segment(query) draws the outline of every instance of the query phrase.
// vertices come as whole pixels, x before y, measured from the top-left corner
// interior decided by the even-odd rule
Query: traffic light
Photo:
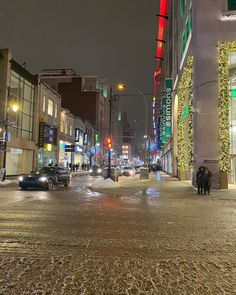
[[[108,137],[106,141],[106,144],[107,148],[112,149],[112,138]]]

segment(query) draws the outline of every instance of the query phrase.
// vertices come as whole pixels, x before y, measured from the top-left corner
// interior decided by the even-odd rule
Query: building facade
[[[5,133],[7,128],[7,132],[6,169],[6,175],[18,175],[22,173],[29,173],[35,167],[37,160],[36,154],[37,150],[36,128],[35,107],[37,100],[37,79],[13,59],[11,50],[7,49],[1,49],[0,52],[0,128],[0,133],[1,143],[6,138]],[[0,167],[4,166],[3,165],[4,150],[0,150]],[[17,106],[17,112],[12,111],[12,105]]]
[[[38,165],[39,167],[57,164],[59,159],[59,152],[60,146],[58,133],[59,133],[61,114],[61,98],[59,94],[48,85],[43,82],[42,83],[39,79],[38,84],[38,105],[37,103],[38,110],[36,114],[38,123],[38,128],[36,129],[38,132]]]
[[[70,111],[66,109],[61,107],[60,123],[59,142],[59,165],[60,165],[66,168],[71,167],[74,163],[74,156],[75,138],[74,133],[75,135],[74,126],[74,116]]]
[[[227,188],[228,183],[236,183],[236,129],[235,82],[236,52],[236,34],[235,30],[236,20],[236,5],[234,0],[216,0],[213,5],[211,0],[200,1],[194,0],[181,0],[171,1],[161,0],[158,16],[159,27],[157,45],[157,59],[158,63],[155,82],[157,90],[155,97],[158,110],[156,119],[157,125],[160,118],[160,154],[164,168],[168,172],[182,179],[192,179],[194,185],[196,172],[201,165],[206,166],[213,172],[212,183],[213,188]],[[167,115],[167,98],[171,98],[172,121],[170,134],[167,133]]]

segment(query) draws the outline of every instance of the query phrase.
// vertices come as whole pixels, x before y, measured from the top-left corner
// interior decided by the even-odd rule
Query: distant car
[[[94,166],[93,165],[89,171],[91,176],[98,176],[102,175],[103,171],[101,166],[95,165]]]
[[[135,176],[136,172],[135,168],[131,166],[127,166],[123,168],[123,175],[126,176]]]
[[[123,169],[119,166],[114,166],[114,167],[116,170],[116,175],[118,176],[122,176],[123,174]]]
[[[20,176],[19,179],[19,187],[23,190],[25,190],[29,188],[35,188],[48,189],[50,190],[52,189],[57,185],[63,184],[65,187],[69,186],[71,175],[69,171],[64,168],[60,167],[43,167],[39,169],[39,170],[31,172],[30,174],[25,174]]]

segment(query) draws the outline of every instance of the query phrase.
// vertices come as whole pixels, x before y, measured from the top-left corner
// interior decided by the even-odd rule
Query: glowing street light
[[[119,90],[124,90],[126,87],[126,85],[122,83],[119,83],[117,87]]]

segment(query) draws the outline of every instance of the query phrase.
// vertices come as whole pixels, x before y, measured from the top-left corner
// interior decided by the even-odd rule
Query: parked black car
[[[61,184],[65,186],[66,187],[68,186],[70,182],[71,176],[70,172],[64,168],[60,167],[44,167],[37,170],[39,171],[34,171],[29,174],[20,176],[19,179],[19,187],[23,190],[29,188],[36,188],[47,189],[51,190],[52,189],[57,185]]]

